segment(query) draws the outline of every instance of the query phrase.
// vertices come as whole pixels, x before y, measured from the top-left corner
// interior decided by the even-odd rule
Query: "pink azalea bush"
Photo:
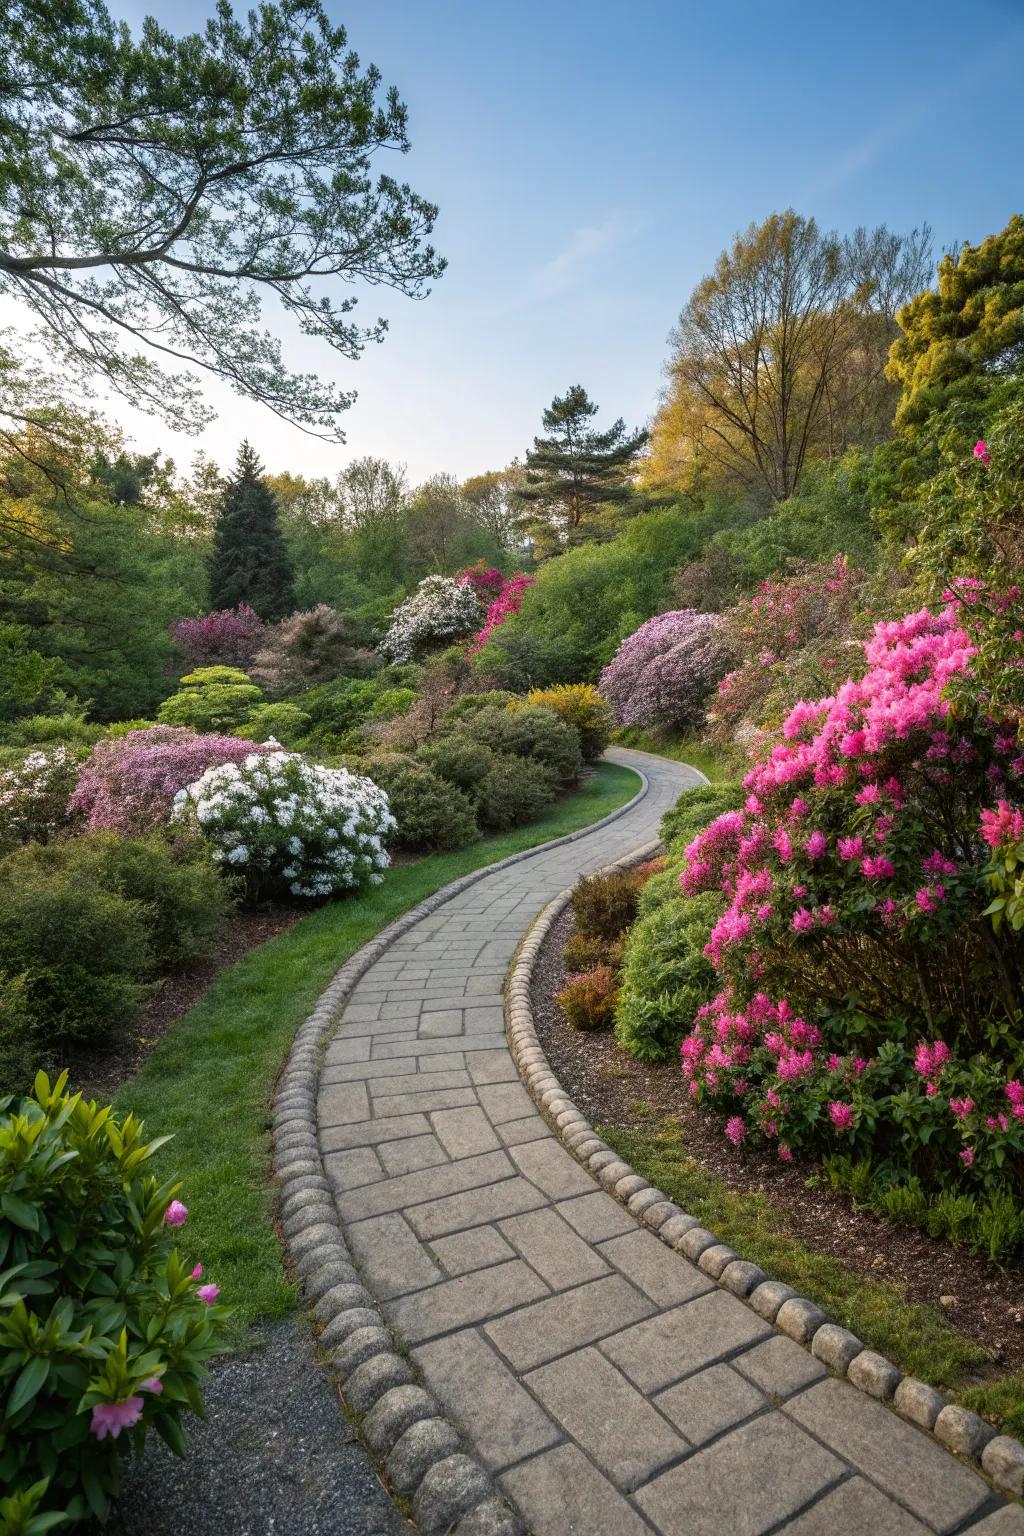
[[[69,813],[83,817],[89,831],[144,832],[168,822],[175,794],[199,779],[208,768],[228,763],[239,763],[263,748],[250,741],[231,736],[199,733],[187,728],[161,725],[130,732],[119,738],[99,741],[81,770],[68,806]]]
[[[617,723],[624,726],[679,728],[699,723],[706,701],[720,678],[728,669],[730,658],[722,616],[683,609],[664,613],[651,619],[623,641],[599,681],[599,689],[611,707]]]
[[[828,689],[850,664],[848,638],[863,577],[841,556],[826,565],[807,567],[792,576],[764,580],[752,597],[741,602],[726,615],[727,633],[741,663],[721,677],[708,715],[711,737],[724,742],[732,739],[745,721],[760,727],[772,712],[773,694],[792,701],[794,674],[799,677],[799,687]]]
[[[481,603],[486,606],[501,593],[507,580],[497,567],[487,567],[482,560],[458,573],[457,578],[462,584],[472,586]]]
[[[183,617],[172,626],[171,633],[174,643],[192,667],[220,664],[247,669],[268,639],[268,627],[252,608],[243,603],[236,608],[214,611],[198,617]]]
[[[998,851],[1018,847],[1024,830],[1024,757],[1014,720],[993,720],[975,694],[974,710],[964,709],[975,652],[955,604],[876,625],[864,648],[865,670],[825,698],[799,701],[745,778],[745,808],[720,816],[690,843],[681,882],[686,893],[719,890],[728,902],[704,950],[718,974],[721,990],[699,1013],[681,1048],[690,1094],[730,1112],[728,1136],[738,1145],[737,1129],[776,1146],[784,1161],[799,1147],[851,1150],[921,1176],[935,1188],[964,1179],[991,1190],[1019,1188],[1024,1172],[1024,1093],[1019,1080],[1021,1010],[1024,1005],[1024,942],[1010,923],[995,927],[990,904]],[[948,694],[955,683],[960,703],[954,711]]]
[[[0,1279],[0,1394],[5,1404],[4,1436],[0,1446],[0,1485],[5,1496],[0,1518],[14,1509],[26,1519],[11,1530],[48,1530],[52,1524],[104,1521],[128,1453],[140,1454],[147,1434],[154,1429],[175,1451],[184,1452],[186,1416],[200,1410],[204,1364],[224,1347],[216,1285],[197,1285],[200,1274],[183,1260],[175,1245],[187,1211],[174,1197],[178,1186],[161,1182],[148,1170],[161,1142],[146,1143],[141,1122],[68,1092],[66,1072],[53,1084],[40,1072],[31,1096],[5,1103],[0,1118],[0,1188],[5,1189],[4,1264]]]
[[[488,606],[483,627],[472,639],[469,649],[471,654],[479,653],[506,620],[520,611],[525,593],[535,579],[520,572],[507,579],[502,578],[502,584]]]

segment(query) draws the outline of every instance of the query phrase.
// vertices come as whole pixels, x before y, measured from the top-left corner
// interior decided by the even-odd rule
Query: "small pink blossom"
[[[975,445],[973,451],[973,455],[980,463],[986,467],[990,466],[991,460],[991,454],[986,443],[982,440],[978,440]]]
[[[972,1098],[968,1096],[960,1098],[951,1098],[949,1101],[949,1106],[954,1116],[958,1119],[964,1119],[971,1113],[975,1106]]]
[[[792,928],[799,933],[804,933],[812,931],[814,927],[814,919],[810,910],[805,907],[800,907],[792,916]]]
[[[854,1111],[850,1104],[835,1100],[828,1105],[830,1119],[837,1130],[844,1132],[853,1128],[854,1122]]]
[[[181,1202],[175,1199],[171,1201],[164,1215],[164,1222],[168,1225],[174,1227],[180,1227],[185,1224],[188,1214],[188,1208]]]
[[[780,1142],[777,1148],[777,1157],[784,1162],[789,1163],[793,1161],[793,1154],[788,1144]]]
[[[815,861],[824,856],[828,846],[826,835],[819,829],[815,829],[805,843],[805,852],[810,860]]]
[[[863,838],[859,836],[839,838],[836,845],[840,856],[844,861],[851,861],[861,858],[864,850]]]
[[[201,1263],[197,1263],[192,1272],[191,1278],[196,1279],[201,1279],[203,1272],[203,1267]]]
[[[220,1294],[220,1288],[216,1284],[210,1283],[199,1287],[196,1294],[205,1304],[210,1305],[215,1302]]]
[[[961,1160],[968,1169],[973,1165],[975,1158],[975,1152],[973,1147],[967,1146],[959,1154]]]
[[[109,1437],[116,1439],[122,1430],[133,1427],[141,1418],[144,1406],[142,1398],[137,1396],[131,1396],[124,1400],[112,1403],[99,1403],[93,1406],[90,1431],[99,1441]]]
[[[142,1382],[139,1389],[141,1391],[145,1391],[155,1395],[160,1395],[163,1391],[163,1385],[161,1380],[158,1376],[153,1376]]]
[[[735,1147],[738,1147],[745,1137],[746,1131],[744,1120],[739,1116],[733,1116],[725,1123],[725,1135]]]
[[[866,879],[889,879],[895,874],[895,867],[888,858],[882,855],[863,858],[860,864],[860,871]]]

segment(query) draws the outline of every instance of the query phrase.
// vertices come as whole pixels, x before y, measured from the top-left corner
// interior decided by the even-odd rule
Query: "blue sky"
[[[388,315],[391,335],[354,365],[291,338],[288,350],[295,363],[331,371],[360,397],[345,419],[346,446],[317,443],[218,388],[209,391],[220,418],[199,440],[177,439],[161,425],[116,409],[141,444],[160,444],[185,463],[196,445],[226,463],[244,432],[257,443],[270,469],[333,474],[351,457],[370,452],[407,463],[414,480],[443,469],[463,476],[504,464],[528,446],[552,395],[579,380],[602,406],[601,422],[621,414],[633,426],[655,409],[669,330],[688,294],[738,228],[788,205],[840,230],[883,221],[896,230],[931,222],[937,247],[982,238],[1023,208],[1024,126],[1019,90],[1024,54],[1023,0],[894,0],[843,5],[794,0],[585,0],[328,0],[332,18],[346,24],[351,45],[398,87],[409,108],[412,151],[397,167],[416,190],[440,204],[436,242],[450,269],[422,304],[374,289],[362,301],[363,316]],[[181,0],[158,11],[164,24],[183,31],[202,22],[207,5]],[[153,6],[110,0],[112,11],[134,22]]]

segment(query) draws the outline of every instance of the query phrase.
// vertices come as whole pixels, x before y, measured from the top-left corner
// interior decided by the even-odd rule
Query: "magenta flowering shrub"
[[[89,831],[140,833],[168,822],[175,794],[201,777],[206,769],[228,763],[239,763],[264,748],[250,741],[232,736],[199,733],[184,727],[159,725],[98,742],[81,770],[68,806],[69,813],[82,816]]]
[[[269,628],[250,607],[243,603],[236,608],[214,611],[196,618],[188,617],[178,620],[171,628],[172,640],[193,668],[219,664],[247,669],[267,641]]]
[[[599,689],[612,708],[617,724],[661,728],[679,728],[696,724],[702,719],[706,700],[731,663],[725,625],[720,615],[685,609],[667,612],[652,618],[622,642],[608,667],[600,674]]]
[[[481,560],[459,572],[456,577],[462,584],[472,586],[480,602],[486,607],[504,588],[506,579],[501,571],[495,567],[489,567]]]
[[[999,851],[1018,846],[1024,827],[1024,757],[1013,721],[994,721],[981,706],[953,709],[947,694],[954,682],[961,702],[967,696],[974,650],[955,605],[877,625],[864,647],[865,672],[823,699],[799,701],[745,779],[746,807],[720,816],[686,848],[685,892],[719,890],[728,902],[704,949],[719,977],[720,989],[682,1043],[682,1064],[692,1095],[731,1112],[726,1134],[737,1144],[748,1135],[774,1143],[783,1161],[798,1147],[847,1151],[917,1174],[937,1188],[959,1180],[1012,1190],[1024,1176],[1024,1091],[1020,1083],[1024,942],[1011,923],[993,924],[992,883]]]
[[[40,1072],[30,1097],[0,1100],[0,1187],[4,1192],[4,1219],[0,1226],[0,1395],[4,1403],[4,1432],[0,1444],[0,1489],[42,1523],[14,1524],[14,1530],[48,1530],[59,1513],[71,1524],[105,1517],[127,1455],[140,1453],[148,1431],[155,1430],[179,1455],[185,1451],[184,1421],[190,1412],[200,1412],[204,1363],[222,1348],[219,1289],[177,1253],[174,1235],[188,1217],[176,1184],[160,1183],[148,1169],[163,1140],[146,1143],[141,1122],[68,1092],[66,1072],[53,1084]]]
[[[849,646],[863,574],[852,569],[842,555],[826,565],[807,567],[792,576],[762,581],[754,595],[727,612],[726,622],[731,644],[741,662],[720,679],[708,715],[711,737],[725,742],[733,738],[744,721],[760,727],[771,710],[772,696],[781,694],[790,702],[804,691],[829,689],[851,664]]]
[[[474,636],[469,649],[471,655],[479,652],[507,619],[519,613],[527,589],[536,579],[519,572],[507,579],[502,578],[502,584],[488,605],[483,628]]]

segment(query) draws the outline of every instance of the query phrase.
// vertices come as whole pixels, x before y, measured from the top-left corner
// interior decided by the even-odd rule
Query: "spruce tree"
[[[603,433],[588,425],[598,410],[581,385],[573,385],[543,413],[544,436],[535,438],[533,448],[527,452],[524,482],[518,493],[523,501],[537,510],[527,524],[536,542],[570,542],[586,533],[597,509],[625,503],[631,495],[630,476],[636,457],[648,439],[646,431],[628,432],[621,417]]]
[[[247,604],[264,620],[277,620],[294,609],[293,570],[279,522],[277,500],[265,479],[256,452],[246,441],[239,450],[234,476],[225,485],[215,525],[209,589],[211,609],[218,610]]]

